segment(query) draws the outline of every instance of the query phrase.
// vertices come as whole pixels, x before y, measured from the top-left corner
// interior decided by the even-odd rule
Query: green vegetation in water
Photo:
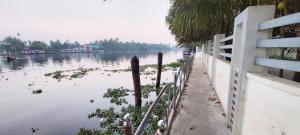
[[[143,98],[148,98],[150,93],[153,92],[155,92],[156,91],[154,87],[154,85],[148,84],[146,85],[142,85],[141,88],[142,89],[141,92]]]
[[[91,71],[99,70],[101,69],[97,67],[95,68],[82,68],[81,66],[81,68],[69,70],[65,70],[57,71],[45,74],[46,77],[51,77],[60,81],[62,79],[68,79],[70,80],[74,78],[81,78],[87,75],[87,73]],[[145,75],[151,75],[156,73],[157,65],[155,64],[148,64],[146,65],[141,65],[140,68],[140,74]],[[166,71],[170,69],[175,70],[183,65],[183,62],[179,61],[175,62],[173,62],[168,64],[162,65],[162,71]],[[126,68],[128,69],[121,69],[105,70],[103,71],[110,72],[115,72],[113,73],[120,72],[130,72],[131,70],[131,68]],[[107,76],[112,76],[109,74],[107,74]]]
[[[78,72],[75,72],[69,77],[74,78],[81,78],[85,75],[87,74],[87,70],[82,70]]]
[[[117,105],[128,104],[128,103],[124,97],[130,95],[127,93],[131,91],[129,89],[125,89],[122,87],[121,88],[117,88],[111,89],[110,87],[107,91],[103,96],[105,98],[111,98],[110,101],[112,103],[113,103]]]
[[[86,74],[87,76],[87,72],[91,71],[100,70],[100,68],[82,68],[81,66],[81,68],[69,70],[59,71],[57,71],[45,74],[45,76],[49,77],[50,76],[55,79],[60,80],[64,78],[67,79],[71,80],[73,78],[81,78],[85,76]],[[70,73],[71,71],[71,75]]]
[[[115,103],[117,106],[125,103],[120,101],[120,104],[116,104],[113,99],[111,101],[112,105],[108,109],[104,109],[98,108],[93,112],[88,115],[88,119],[96,118],[100,119],[100,129],[94,129],[82,128],[78,131],[78,135],[120,135],[124,134],[123,127],[123,118],[127,113],[131,114],[132,121],[133,125],[133,130],[135,131],[141,121],[142,121],[143,117],[146,113],[153,102],[149,101],[143,104],[141,108],[136,107],[132,105],[122,106],[121,110],[119,111],[115,109]],[[158,103],[151,116],[145,129],[143,133],[146,135],[155,133],[157,129],[157,122],[163,118],[166,111],[168,97],[167,93],[169,93],[167,89],[166,93]],[[119,100],[120,98],[125,100],[127,105],[126,99],[122,97],[129,96],[129,92],[133,92],[133,91],[122,87],[121,88],[109,89],[107,91],[104,95],[105,98],[110,98],[114,99]],[[142,92],[143,98],[148,98],[150,93],[155,91],[154,84],[142,85]],[[168,83],[163,82],[162,87]]]
[[[123,118],[127,113],[131,114],[133,125],[133,130],[135,131],[139,124],[142,120],[147,111],[153,102],[151,101],[147,102],[140,108],[130,105],[121,109],[121,111],[115,111],[114,107],[110,107],[109,109],[103,109],[97,108],[95,112],[89,114],[88,118],[98,118],[101,120],[100,123],[100,127],[105,130],[93,129],[81,128],[78,133],[78,135],[109,135],[113,134],[116,135],[120,135],[124,134],[123,131]],[[145,129],[144,132],[145,135],[150,134],[154,134],[157,128],[157,121],[158,121],[163,118],[165,111],[165,109],[167,105],[166,100],[164,101],[160,101],[156,107],[154,111],[152,116],[151,116]],[[162,99],[166,99],[168,98],[164,98]]]
[[[32,93],[35,94],[41,94],[43,91],[40,89],[36,90],[33,90]]]
[[[144,65],[140,65],[139,69],[140,73],[140,74],[145,75],[151,75],[156,73],[157,68],[157,64],[148,64]],[[167,64],[162,65],[162,71],[166,71],[171,69],[170,68],[173,70],[177,70],[176,69],[181,67],[182,65],[183,67],[183,61],[177,61],[175,62],[174,62]],[[117,69],[109,70],[105,70],[103,71],[112,72],[128,72],[132,71],[131,68],[127,68],[125,69]]]
[[[132,70],[129,68],[125,69],[118,69],[106,70],[103,71],[107,72],[114,72],[112,73],[121,72],[128,72]]]
[[[183,66],[183,62],[181,61],[175,61],[177,62],[173,62],[165,65],[165,67],[177,68],[181,68],[179,67]]]
[[[80,129],[77,135],[102,135],[105,134],[101,131],[97,129],[90,129],[84,128],[80,128]]]

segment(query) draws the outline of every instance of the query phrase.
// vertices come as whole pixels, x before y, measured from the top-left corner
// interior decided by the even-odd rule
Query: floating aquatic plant
[[[158,64],[148,64],[144,65],[140,65],[139,69],[140,73],[140,74],[147,75],[151,75],[156,73],[157,65]],[[177,69],[183,65],[183,62],[181,61],[175,61],[177,62],[173,62],[168,64],[162,65],[162,71],[172,70],[176,70]],[[103,71],[110,72],[114,72],[112,73],[119,72],[130,72],[131,70],[131,68],[127,68],[125,69],[119,69],[105,70]]]
[[[164,67],[179,68],[183,66],[183,62],[181,61],[175,61],[177,62],[174,62],[164,65]]]
[[[124,97],[130,94],[127,93],[131,91],[128,89],[126,89],[122,87],[119,88],[113,88],[115,89],[110,88],[106,90],[108,91],[102,96],[105,98],[111,98],[110,102],[115,104],[118,105],[122,105],[124,102],[124,104],[128,104],[128,103]]]
[[[71,80],[73,78],[81,78],[86,75],[87,75],[87,72],[91,71],[100,70],[100,68],[82,68],[81,66],[81,68],[69,70],[59,71],[57,71],[45,74],[45,76],[50,77],[48,76],[52,76],[52,78],[59,80],[63,79],[63,78]],[[72,72],[71,74],[69,73]]]
[[[131,114],[132,117],[133,129],[135,131],[141,121],[142,121],[143,117],[146,113],[153,102],[152,101],[146,102],[146,103],[142,105],[143,106],[139,108],[132,105],[125,106],[124,105],[120,111],[116,111],[114,107],[115,106],[111,106],[107,109],[103,109],[97,108],[95,112],[90,113],[87,118],[99,118],[100,120],[100,129],[93,129],[81,128],[78,133],[78,135],[120,135],[124,134],[123,127],[123,118],[127,113]],[[145,135],[150,134],[154,134],[156,131],[158,127],[157,126],[157,121],[163,119],[164,115],[166,112],[167,105],[167,101],[169,97],[166,93],[161,99],[156,106],[145,128],[144,133]],[[123,97],[128,95],[128,92],[132,92],[131,90],[125,89],[121,87],[122,88],[112,89],[108,89],[108,93],[105,93],[106,97]],[[142,93],[146,95],[151,91],[152,93],[154,85],[145,85],[141,87],[143,88],[143,89]],[[167,83],[162,83],[163,86]]]
[[[41,94],[43,91],[40,89],[36,90],[33,90],[32,93],[35,94]]]
[[[143,98],[148,98],[150,93],[153,92],[155,92],[156,91],[153,84],[149,84],[145,85],[142,85],[141,87],[142,91],[141,91]]]

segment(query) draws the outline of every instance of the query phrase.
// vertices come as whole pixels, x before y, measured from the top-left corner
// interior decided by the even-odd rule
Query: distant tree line
[[[17,37],[8,36],[2,40],[4,41],[0,41],[0,50],[4,51],[8,53],[20,53],[24,52],[25,49],[34,50],[44,51],[49,52],[58,52],[63,49],[72,49],[84,47],[91,47],[92,49],[101,50],[111,51],[112,50],[161,50],[169,49],[171,48],[167,45],[161,44],[154,44],[135,42],[134,41],[130,42],[124,42],[120,41],[116,38],[117,39],[112,39],[97,40],[88,44],[83,45],[76,41],[74,42],[69,42],[68,40],[64,42],[60,41],[61,40],[52,41],[48,44],[43,41],[24,41]]]
[[[132,42],[125,42],[119,41],[119,39],[118,38],[114,39],[110,38],[112,39],[97,40],[89,44],[100,47],[100,49],[107,50],[164,50],[169,49],[171,48],[167,45],[161,44],[155,44],[143,43],[131,41]]]

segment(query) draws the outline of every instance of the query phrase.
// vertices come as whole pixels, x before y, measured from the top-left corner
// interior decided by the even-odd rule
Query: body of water
[[[76,134],[80,128],[99,128],[99,119],[88,118],[88,115],[97,108],[108,108],[110,104],[110,100],[102,97],[108,88],[118,88],[122,87],[130,89],[133,89],[132,75],[131,72],[112,72],[106,70],[121,69],[125,69],[130,67],[130,60],[134,55],[138,56],[141,65],[157,63],[157,51],[113,51],[109,52],[104,52],[85,54],[52,54],[30,55],[18,56],[16,61],[10,63],[6,62],[5,57],[1,57],[0,70],[0,135],[29,135],[33,134],[46,135],[61,135]],[[51,72],[77,69],[80,68],[97,68],[97,70],[86,72],[88,73],[80,78],[67,78],[57,79],[44,75]],[[165,51],[163,57],[163,64],[174,62],[178,59],[182,58],[182,51]],[[141,84],[153,84],[155,81],[156,74],[150,75],[141,75]],[[173,80],[173,75],[175,71],[171,70],[167,70],[162,73],[162,81],[169,82]],[[134,100],[133,96],[127,96],[128,104],[134,104]],[[32,133],[32,128],[38,130]],[[153,100],[156,95],[151,95]]]

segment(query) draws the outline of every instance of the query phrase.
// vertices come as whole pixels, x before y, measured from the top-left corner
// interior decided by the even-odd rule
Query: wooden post
[[[162,67],[162,63],[163,55],[160,51],[158,54],[158,67],[156,68],[158,68],[157,72],[156,87],[157,88],[161,87],[160,86],[161,75]]]
[[[139,61],[137,57],[135,56],[131,59],[131,63],[132,73],[134,86],[135,94],[135,106],[137,107],[141,107],[141,86],[140,81],[139,66]]]

